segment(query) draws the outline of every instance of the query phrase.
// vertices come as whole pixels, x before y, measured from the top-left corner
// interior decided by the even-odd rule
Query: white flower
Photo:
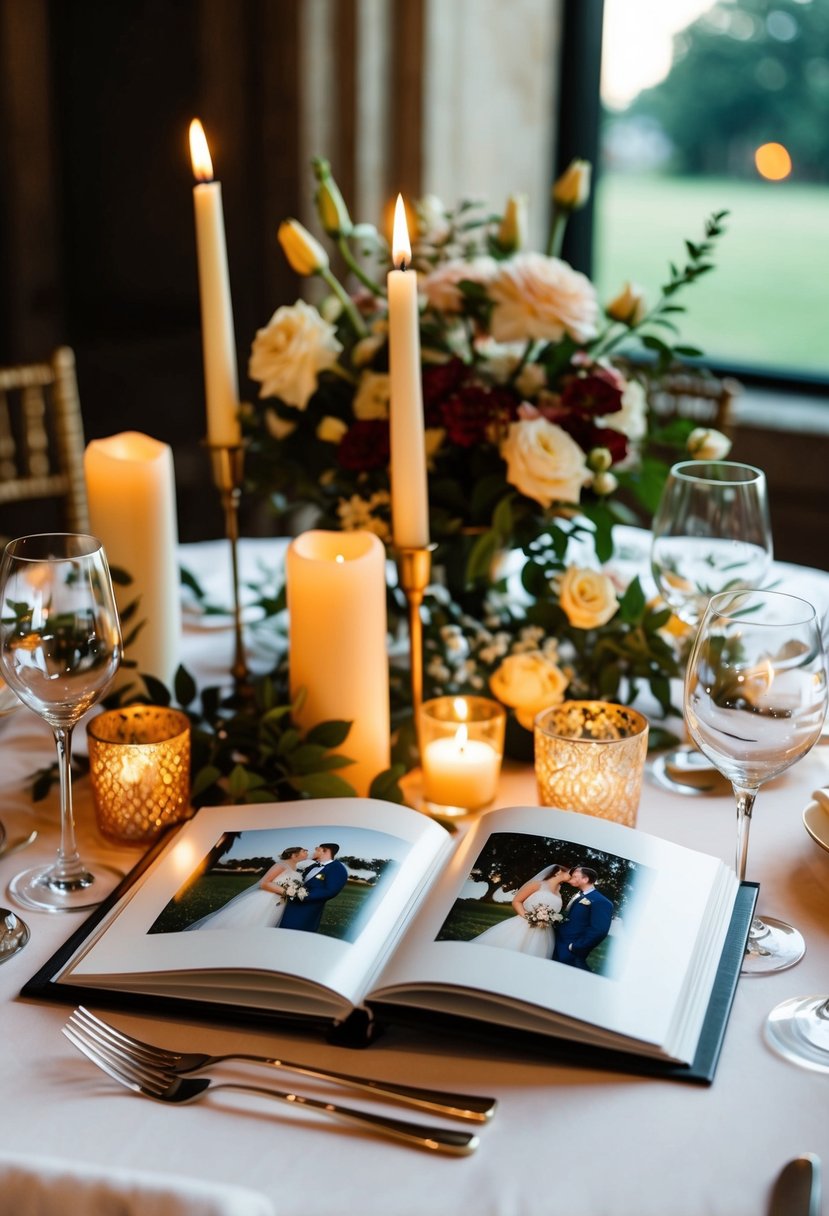
[[[510,423],[507,435],[501,445],[501,455],[507,465],[507,481],[521,492],[544,507],[550,507],[553,502],[574,503],[579,501],[581,488],[589,482],[590,475],[583,452],[576,442],[558,426],[540,417]]]
[[[352,407],[355,417],[361,421],[372,420],[383,420],[389,418],[390,378],[388,374],[365,371],[360,376]]]
[[[385,542],[390,539],[390,529],[387,520],[377,513],[382,508],[389,509],[390,497],[387,491],[377,490],[368,500],[356,494],[348,499],[340,499],[337,508],[337,513],[342,531],[363,530],[372,532]]]
[[[566,334],[578,342],[584,342],[595,336],[597,330],[598,306],[594,287],[586,276],[574,270],[562,260],[535,252],[526,252],[496,264],[496,272],[486,288],[494,304],[491,327],[493,337],[499,341],[525,341],[530,338],[557,342]]]
[[[712,428],[695,428],[688,437],[687,444],[687,450],[694,459],[713,461],[724,459],[728,454],[732,445],[730,439],[720,431]]]
[[[317,387],[319,373],[334,365],[342,347],[335,335],[334,327],[324,321],[318,311],[299,299],[293,306],[281,305],[273,315],[267,326],[257,331],[252,347],[248,370],[250,377],[261,384],[260,397],[276,397],[299,409],[304,409]]]
[[[596,494],[603,497],[614,493],[618,487],[618,479],[613,473],[606,471],[601,471],[596,473],[592,481],[592,488]]]
[[[559,581],[558,592],[561,606],[572,626],[581,629],[596,628],[608,622],[619,607],[614,584],[606,574],[586,568],[570,566]]]
[[[622,434],[632,441],[642,440],[647,432],[647,401],[644,386],[637,380],[631,379],[627,383],[622,395],[620,410],[602,417],[601,424]]]
[[[449,313],[460,312],[462,305],[462,296],[459,285],[462,281],[469,281],[486,286],[497,271],[497,263],[491,257],[480,257],[471,260],[455,259],[447,261],[425,275],[420,276],[418,285],[431,307],[439,311]]]
[[[328,415],[321,419],[316,428],[316,434],[318,439],[324,442],[328,442],[334,444],[339,444],[346,433],[348,429],[348,425],[341,419]]]
[[[450,229],[445,206],[440,198],[433,194],[427,194],[418,200],[416,204],[417,235],[419,240],[431,243],[439,243],[445,240],[449,233]]]

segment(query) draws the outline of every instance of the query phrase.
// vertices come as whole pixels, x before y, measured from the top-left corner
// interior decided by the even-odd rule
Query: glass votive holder
[[[596,816],[632,827],[636,822],[648,744],[648,721],[642,714],[626,706],[600,701],[568,701],[540,712],[534,722],[535,769],[540,804]]]
[[[443,816],[456,817],[483,810],[495,800],[503,755],[506,711],[497,701],[477,696],[444,696],[425,701],[420,708],[418,725],[424,804],[427,811]]]
[[[143,844],[152,842],[163,829],[190,816],[190,721],[185,713],[165,707],[137,705],[102,712],[87,724],[91,784],[98,826],[102,835],[114,843]]]

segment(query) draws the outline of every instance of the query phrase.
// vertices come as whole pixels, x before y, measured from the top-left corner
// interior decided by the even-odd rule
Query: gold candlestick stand
[[[422,704],[423,684],[423,638],[421,608],[425,591],[429,583],[431,570],[431,556],[436,544],[419,547],[400,547],[397,551],[398,577],[408,603],[408,618],[410,649],[410,665],[413,717],[416,736],[419,740],[419,712]]]
[[[225,534],[230,544],[232,569],[234,630],[235,639],[233,663],[231,669],[236,693],[241,697],[247,697],[251,691],[249,671],[247,666],[243,641],[238,562],[238,514],[244,467],[244,445],[220,445],[206,442],[210,454],[213,480],[220,493],[225,525]]]

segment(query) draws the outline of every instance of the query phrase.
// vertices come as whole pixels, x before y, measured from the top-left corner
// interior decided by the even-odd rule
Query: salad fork
[[[118,1030],[80,1005],[69,1018],[69,1025],[83,1031],[99,1045],[129,1063],[142,1064],[176,1076],[192,1075],[221,1062],[236,1060],[261,1064],[276,1070],[286,1071],[325,1081],[332,1081],[343,1087],[443,1115],[478,1122],[485,1122],[492,1117],[497,1104],[495,1099],[433,1090],[364,1078],[349,1074],[326,1070],[281,1059],[236,1052],[219,1055],[174,1052],[132,1037]]]
[[[378,1115],[362,1110],[298,1094],[235,1081],[219,1082],[210,1079],[183,1078],[128,1059],[113,1052],[89,1036],[88,1031],[77,1024],[67,1024],[61,1029],[66,1038],[94,1064],[114,1080],[129,1090],[165,1103],[183,1104],[198,1100],[209,1091],[229,1090],[260,1095],[292,1106],[311,1109],[340,1122],[359,1127],[423,1149],[451,1155],[468,1155],[477,1148],[479,1141],[477,1135],[457,1130],[424,1125]]]

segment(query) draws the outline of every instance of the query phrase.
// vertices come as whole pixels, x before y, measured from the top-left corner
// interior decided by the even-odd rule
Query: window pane
[[[654,297],[667,278],[669,261],[683,265],[685,239],[700,241],[707,215],[727,209],[726,232],[715,253],[715,270],[688,288],[682,299],[689,311],[680,321],[683,340],[702,348],[711,363],[829,377],[829,182],[829,7],[824,0],[719,0],[605,0],[601,171],[596,196],[595,238],[596,276],[603,299],[611,298],[625,280],[635,280]]]

